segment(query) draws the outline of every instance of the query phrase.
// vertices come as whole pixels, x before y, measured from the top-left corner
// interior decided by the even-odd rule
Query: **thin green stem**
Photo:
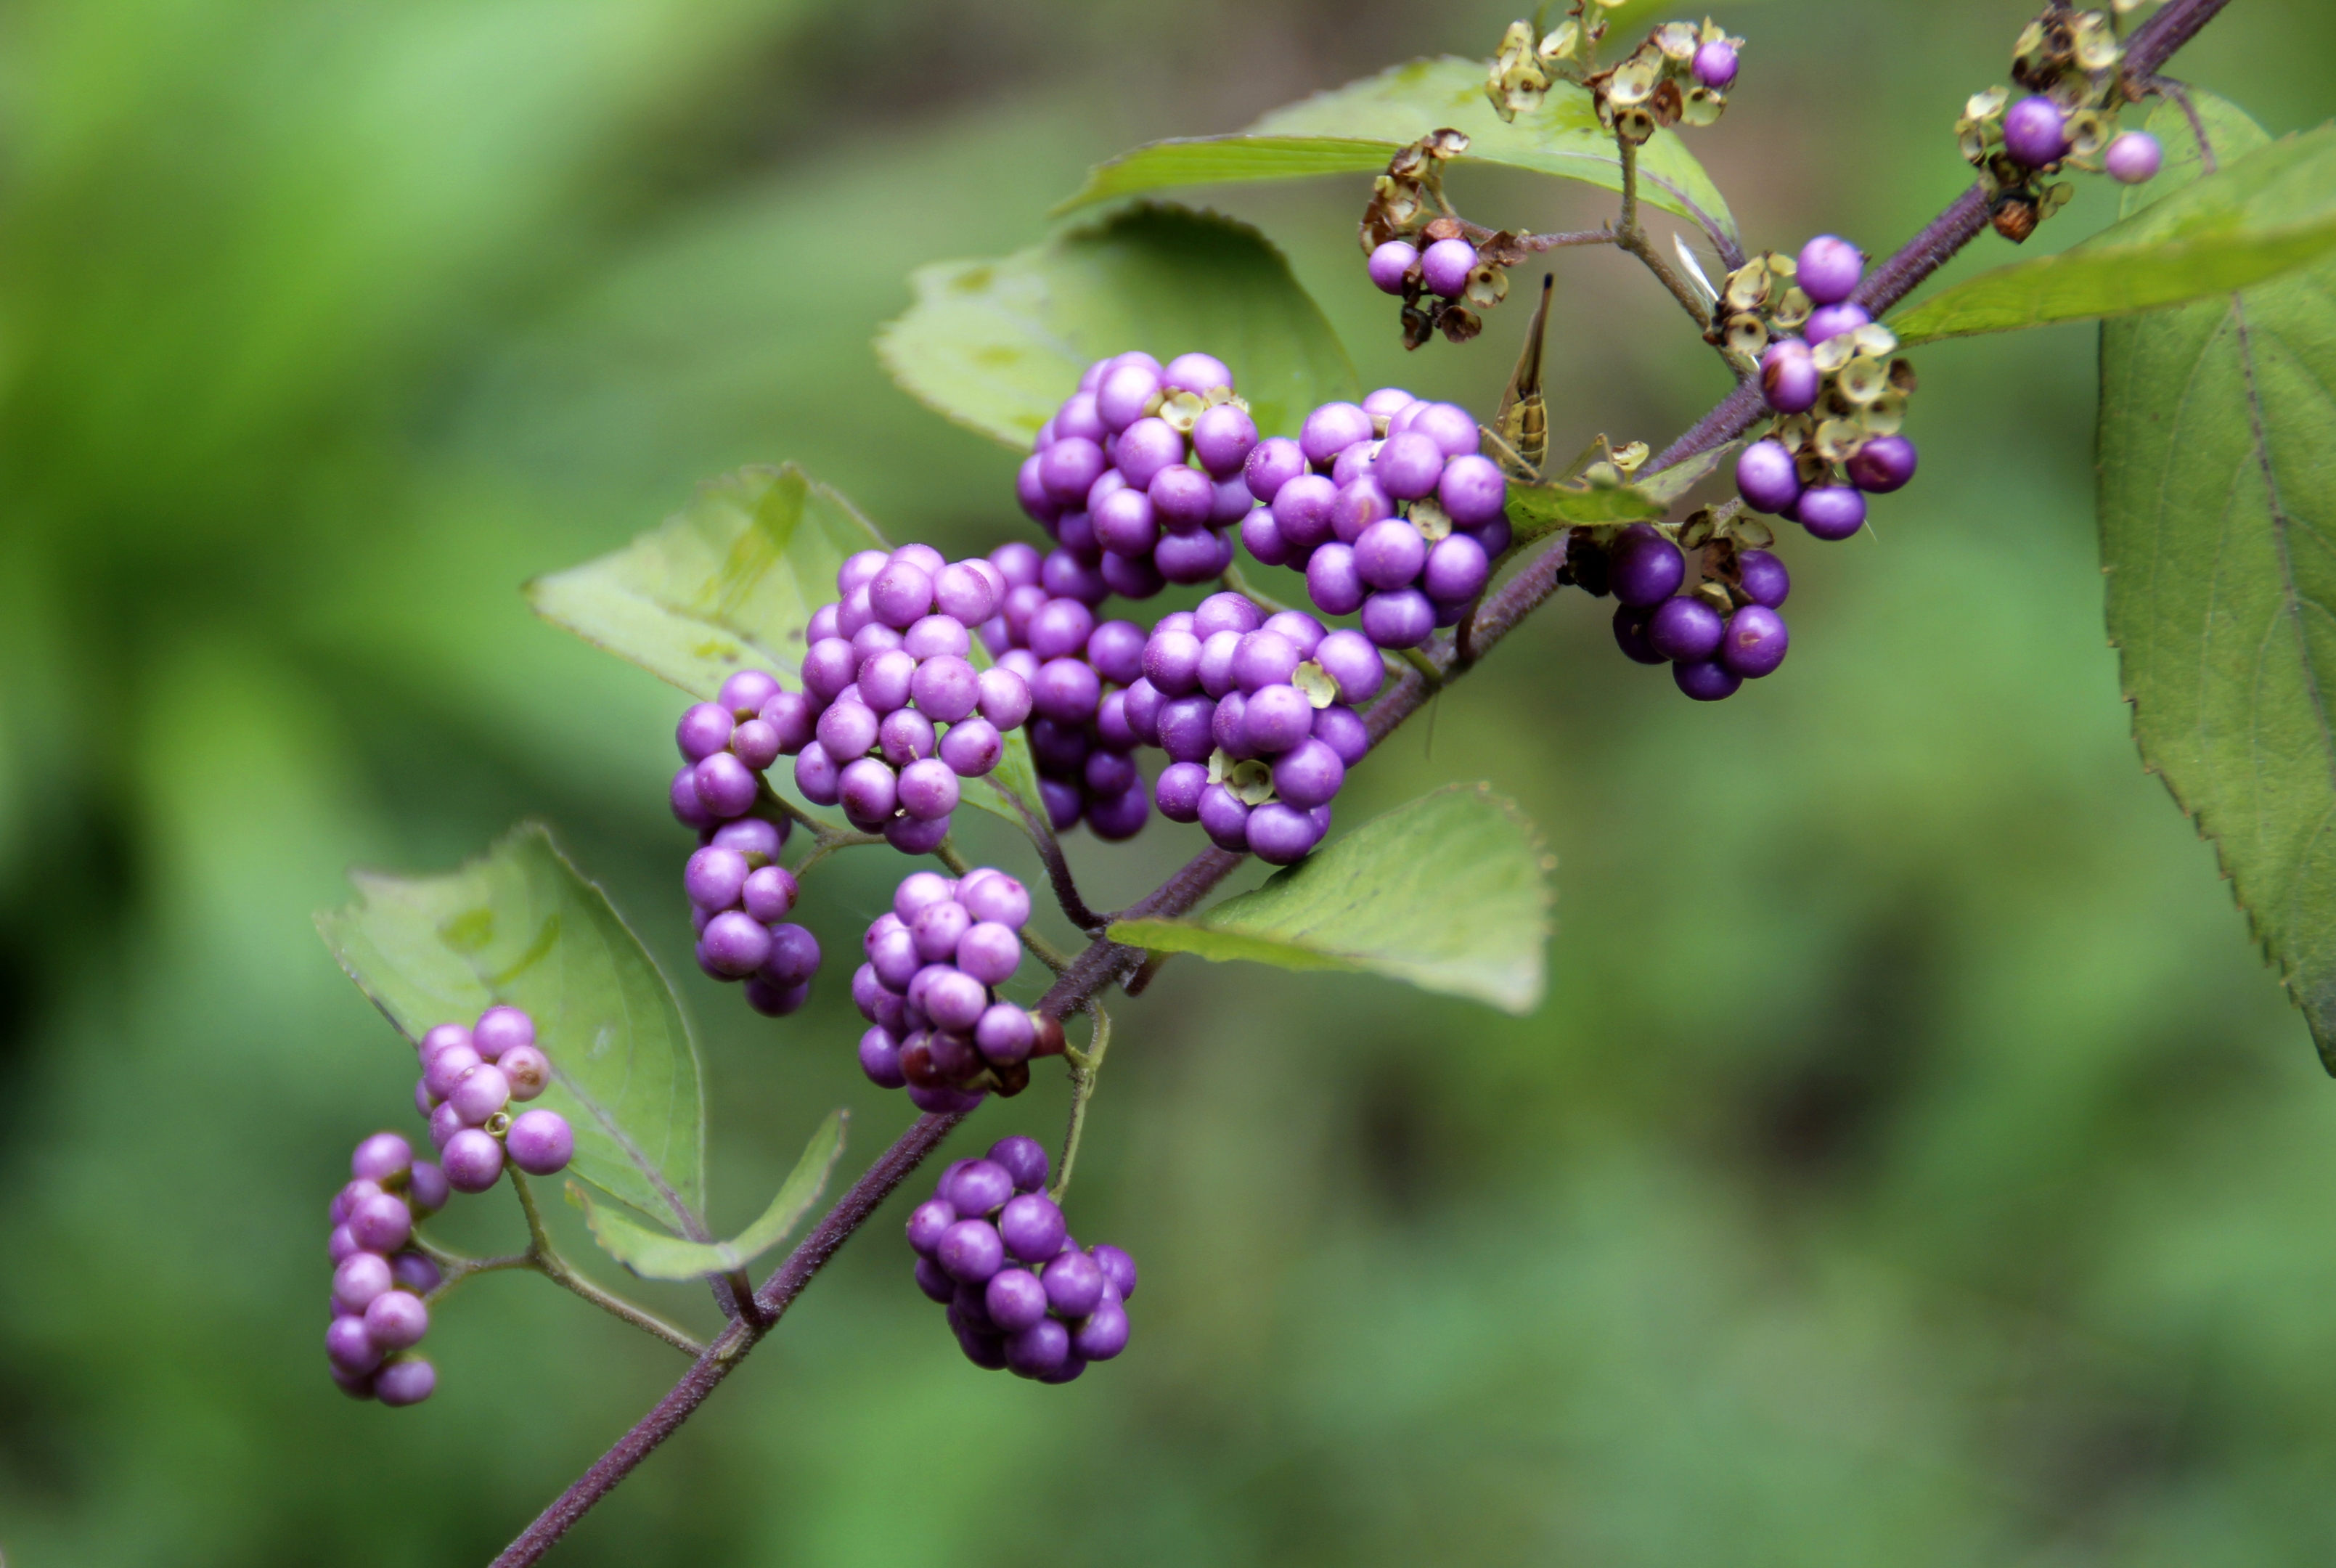
[[[1026,949],[1058,976],[1069,965],[1070,958],[1027,924],[1017,931]],[[962,878],[973,869],[949,839],[946,839],[932,852],[954,876]]]
[[[882,835],[847,831],[828,830],[822,827],[819,832],[813,852],[795,868],[794,873],[799,879],[822,861],[841,849],[887,842]]]
[[[1418,648],[1407,648],[1401,651],[1403,660],[1421,674],[1432,688],[1439,687],[1445,683],[1445,671]]]
[[[1228,566],[1221,577],[1221,584],[1226,589],[1241,595],[1270,615],[1289,610],[1295,608],[1266,593],[1251,582],[1237,566]]]
[[[1071,1066],[1072,1101],[1058,1177],[1050,1194],[1059,1204],[1070,1184],[1088,1106],[1104,1057],[1110,1044],[1111,1027],[1108,1012],[1093,998],[1085,1005],[1093,1021],[1093,1031],[1086,1050],[1066,1045],[1065,1055]]]
[[[1621,209],[1615,243],[1641,261],[1674,296],[1700,331],[1709,332],[1711,321],[1699,295],[1660,256],[1639,222],[1638,146],[1618,132],[1616,138],[1622,176]]]
[[[705,1346],[685,1331],[629,1301],[605,1290],[578,1272],[557,1250],[550,1236],[528,1178],[514,1168],[510,1174],[528,1226],[530,1241],[526,1264],[601,1310],[694,1357],[704,1354]]]

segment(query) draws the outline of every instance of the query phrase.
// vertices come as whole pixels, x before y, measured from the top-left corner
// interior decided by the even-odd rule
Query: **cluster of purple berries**
[[[1092,607],[1109,592],[1134,600],[1151,597],[1167,583],[1196,584],[1220,575],[1233,560],[1228,531],[1250,508],[1239,477],[1259,433],[1227,366],[1209,355],[1189,352],[1163,365],[1148,354],[1134,350],[1089,365],[1075,392],[1042,427],[1017,480],[1022,508],[1058,542],[1046,563],[1046,586],[1055,597],[1078,598]]]
[[[685,864],[684,887],[690,902],[698,965],[709,977],[726,982],[744,980],[745,1000],[759,1012],[774,1018],[794,1012],[805,1002],[822,956],[817,940],[804,927],[787,921],[800,893],[794,876],[777,861],[789,824],[746,816],[701,835],[704,842]]]
[[[473,1027],[448,1022],[429,1029],[418,1047],[423,1073],[415,1088],[415,1106],[425,1117],[448,1183],[455,1191],[474,1194],[492,1189],[499,1180],[506,1159],[529,1174],[548,1175],[563,1169],[574,1152],[574,1133],[564,1117],[546,1108],[511,1114],[509,1106],[539,1097],[550,1082],[552,1067],[537,1044],[533,1020],[517,1007],[495,1006],[483,1012]]]
[[[1367,264],[1370,282],[1384,293],[1414,300],[1422,290],[1450,301],[1465,297],[1481,262],[1477,249],[1465,239],[1455,235],[1432,240],[1423,248],[1403,239],[1388,239],[1372,249]]]
[[[1674,542],[1650,525],[1638,524],[1626,531],[1610,557],[1609,583],[1619,603],[1613,624],[1617,642],[1627,656],[1642,664],[1670,663],[1679,689],[1698,701],[1717,701],[1733,695],[1746,679],[1765,677],[1778,668],[1789,646],[1789,634],[1778,609],[1790,591],[1789,577],[1781,560],[1764,550],[1733,551],[1734,583],[1708,579],[1687,594],[1679,593],[1686,576],[1686,556]]]
[[[1137,677],[1144,632],[1124,618],[1099,621],[1091,604],[1076,597],[1053,595],[1038,579],[1042,569],[1035,549],[1017,542],[1002,547],[990,559],[1011,582],[999,617],[983,626],[981,635],[998,656],[998,666],[1021,676],[1032,694],[1027,735],[1046,809],[1056,830],[1066,831],[1084,818],[1098,837],[1109,842],[1124,841],[1141,831],[1148,816],[1148,803],[1132,755],[1136,742],[1124,725],[1124,689]]]
[[[1137,738],[1169,754],[1154,788],[1159,809],[1171,821],[1200,823],[1218,846],[1284,865],[1302,858],[1324,839],[1345,771],[1368,751],[1368,735],[1354,706],[1376,693],[1385,677],[1382,654],[1368,638],[1351,629],[1328,632],[1312,618],[1293,610],[1264,617],[1247,598],[1231,592],[1212,595],[1193,610],[1163,616],[1141,652],[1143,675],[1126,692],[1125,722]]]
[[[537,1096],[550,1082],[550,1063],[536,1045],[533,1021],[519,1008],[497,1006],[483,1013],[474,1027],[445,1023],[428,1031],[419,1047],[424,1075],[416,1090],[417,1106],[429,1119],[440,1162],[418,1161],[405,1137],[385,1131],[363,1139],[351,1156],[352,1179],[331,1200],[332,1321],[326,1335],[328,1363],[334,1380],[351,1396],[398,1406],[418,1403],[434,1390],[436,1374],[430,1362],[410,1354],[429,1329],[426,1299],[443,1281],[430,1257],[412,1246],[414,1222],[443,1207],[452,1192],[483,1193],[498,1182],[506,1158],[530,1174],[549,1175],[565,1167],[574,1152],[573,1130],[559,1113],[539,1108],[511,1116],[506,1105]]]
[[[996,989],[1014,975],[1021,958],[1019,930],[1031,917],[1031,898],[1019,881],[1001,872],[981,867],[955,881],[928,871],[910,873],[896,889],[892,908],[871,923],[863,940],[867,959],[853,976],[852,998],[871,1026],[861,1040],[858,1056],[865,1076],[881,1088],[903,1087],[920,1110],[946,1113],[970,1110],[992,1088],[1009,1096],[1027,1086],[1029,1057],[1062,1050],[1059,1027],[996,996]]]
[[[2003,149],[2015,162],[2034,170],[2045,170],[2059,163],[2074,150],[2068,112],[2051,98],[2041,93],[2025,97],[2011,104],[2002,117]],[[2152,133],[2128,130],[2110,140],[2102,154],[2102,166],[2118,183],[2142,184],[2156,176],[2162,163],[2162,147]]]
[[[780,738],[780,754],[794,755],[794,779],[806,798],[821,804],[841,804],[853,826],[882,834],[905,853],[927,853],[942,842],[959,798],[959,780],[988,774],[1004,755],[1004,733],[1022,725],[1031,707],[1028,686],[1013,671],[975,667],[970,629],[998,614],[1010,585],[992,561],[978,558],[949,564],[932,547],[911,543],[891,552],[860,551],[838,571],[839,599],[814,611],[807,628],[802,692],[780,699],[791,720]]]
[[[1111,1359],[1125,1349],[1130,1329],[1124,1304],[1136,1290],[1136,1267],[1124,1251],[1105,1244],[1082,1250],[1068,1234],[1064,1214],[1044,1190],[1050,1166],[1043,1147],[1027,1136],[1001,1139],[980,1159],[956,1162],[943,1174],[933,1197],[912,1212],[906,1224],[909,1241],[918,1256],[915,1281],[929,1298],[948,1307],[948,1320],[968,1360],[1046,1383],[1066,1383],[1081,1375],[1089,1362]]]
[[[1381,648],[1416,648],[1438,627],[1456,624],[1488,581],[1493,562],[1509,547],[1505,475],[1480,452],[1481,434],[1474,416],[1454,404],[1425,402],[1400,389],[1385,387],[1359,404],[1331,403],[1310,412],[1297,440],[1279,436],[1260,443],[1249,457],[1245,480],[1260,505],[1241,524],[1242,541],[1260,562],[1303,570],[1310,600],[1327,615],[1360,613],[1362,633]]]

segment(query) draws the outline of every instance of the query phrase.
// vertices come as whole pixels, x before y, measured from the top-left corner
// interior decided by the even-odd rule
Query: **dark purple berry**
[[[1672,667],[1675,682],[1684,694],[1698,701],[1718,701],[1733,695],[1742,683],[1742,677],[1727,669],[1718,659],[1688,664],[1677,664]]]
[[[1772,673],[1784,660],[1790,638],[1784,620],[1775,610],[1757,604],[1739,608],[1728,621],[1718,657],[1731,673],[1747,678],[1758,678]]]
[[[1804,491],[1796,506],[1795,514],[1813,537],[1826,541],[1839,541],[1854,535],[1864,523],[1868,509],[1863,493],[1855,487],[1844,485],[1825,485]]]
[[[1913,477],[1919,458],[1913,443],[1902,435],[1886,435],[1870,441],[1845,464],[1849,479],[1860,490],[1873,493],[1888,493],[1901,488]]]
[[[436,1374],[433,1363],[422,1359],[401,1359],[382,1368],[374,1377],[374,1395],[383,1405],[395,1407],[421,1403],[435,1390]]]
[[[1056,1204],[1043,1193],[1025,1192],[1009,1200],[998,1215],[998,1227],[1003,1243],[1010,1256],[1026,1262],[1041,1262],[1058,1253],[1066,1232],[1065,1219]]]
[[[1312,851],[1322,836],[1322,830],[1309,812],[1276,800],[1250,810],[1245,826],[1248,849],[1270,864],[1290,865]]]
[[[1656,608],[1646,623],[1646,639],[1650,648],[1665,658],[1677,662],[1695,662],[1711,657],[1719,648],[1725,624],[1718,610],[1697,598],[1682,597],[1669,599]]]
[[[1612,555],[1609,580],[1614,596],[1623,606],[1651,607],[1674,595],[1684,578],[1685,563],[1678,547],[1646,524],[1635,524],[1626,532]]]
[[[1003,1166],[987,1159],[967,1161],[954,1166],[944,1177],[938,1194],[963,1217],[993,1214],[1015,1195],[1016,1185],[1011,1174]]]
[[[990,1147],[985,1157],[1007,1171],[1017,1192],[1024,1193],[1037,1193],[1046,1185],[1051,1165],[1045,1149],[1037,1140],[1022,1135],[1012,1135],[998,1141]]]
[[[936,1252],[946,1229],[957,1222],[958,1216],[954,1209],[944,1200],[936,1198],[928,1201],[913,1210],[906,1224],[906,1233],[912,1249],[922,1257],[930,1257]]]
[[[958,1287],[957,1283],[931,1256],[921,1256],[915,1264],[914,1276],[919,1288],[930,1300],[945,1304],[952,1301]]]
[[[1290,804],[1305,811],[1330,802],[1343,784],[1345,765],[1324,741],[1309,737],[1275,762],[1272,774],[1276,793]]]
[[[1789,576],[1781,560],[1768,551],[1747,549],[1739,553],[1737,561],[1742,587],[1753,602],[1774,609],[1785,602],[1790,589]]]
[[[1064,1324],[1051,1318],[1043,1318],[1030,1327],[1007,1336],[1005,1342],[1007,1368],[1021,1376],[1035,1378],[1062,1367],[1070,1356],[1069,1332]]]
[[[2023,98],[2006,112],[2002,127],[2006,151],[2014,161],[2030,168],[2043,168],[2055,163],[2067,155],[2070,146],[2064,112],[2050,99],[2040,94]]]

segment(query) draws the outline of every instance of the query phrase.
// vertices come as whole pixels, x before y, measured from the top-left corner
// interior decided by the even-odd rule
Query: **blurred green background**
[[[2076,328],[1923,351],[1922,477],[1850,546],[1796,549],[1789,668],[1713,710],[1614,654],[1602,606],[1569,595],[1360,774],[1347,821],[1454,777],[1487,777],[1525,803],[1562,862],[1550,1001],[1525,1021],[1366,982],[1176,963],[1122,1018],[1071,1210],[1143,1262],[1133,1353],[1062,1390],[973,1372],[910,1281],[892,1213],[846,1251],[769,1346],[554,1557],[582,1563],[2324,1563],[2336,1518],[2336,1099],[2195,835],[2135,759],[2102,628],[2090,511],[2092,334]],[[482,1562],[656,1398],[679,1359],[535,1280],[491,1277],[448,1302],[432,1339],[440,1394],[403,1414],[344,1402],[324,1376],[325,1203],[357,1135],[409,1122],[410,1056],[336,970],[308,925],[352,862],[438,871],[538,813],[638,920],[700,1023],[713,1093],[716,1224],[750,1218],[827,1108],[853,1106],[855,1170],[909,1115],[858,1077],[841,964],[809,1012],[774,1027],[694,973],[664,793],[676,694],[530,618],[516,585],[624,541],[727,466],[795,457],[903,537],[968,551],[1016,534],[1008,455],[927,414],[883,381],[867,345],[920,261],[1030,244],[1085,164],[1152,135],[1212,131],[1416,53],[1488,53],[1510,13],[1490,5],[969,0],[19,0],[0,29],[0,1550],[17,1567]],[[1887,249],[1962,184],[1948,127],[1967,93],[2000,79],[2023,5],[1777,0],[1718,8],[1753,44],[1728,120],[1695,139],[1757,247],[1832,229]],[[1563,258],[1551,373],[1554,449],[1602,431],[1660,444],[1723,390],[1668,300],[1619,256]],[[1352,247],[1360,180],[1222,194],[1284,244],[1365,374],[1489,407],[1524,321],[1513,303],[1475,346],[1406,355]],[[2319,0],[2244,0],[2176,65],[2284,132],[2329,115],[2336,14]],[[898,861],[858,851],[813,881],[811,921],[837,954],[884,898]],[[1596,218],[1591,192],[1463,173],[1469,211],[1543,229]],[[1126,852],[1077,848],[1098,903],[1140,891],[1198,841],[1158,821]],[[1059,1131],[1063,1085],[1046,1075],[958,1140]],[[499,1203],[458,1208],[448,1233],[485,1246],[518,1229]],[[2066,244],[2108,211],[2093,191],[2036,243]],[[701,1292],[641,1291],[703,1325]]]

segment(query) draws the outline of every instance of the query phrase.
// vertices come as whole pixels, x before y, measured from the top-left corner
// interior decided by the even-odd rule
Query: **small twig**
[[[794,875],[800,878],[826,858],[842,849],[886,843],[887,840],[881,834],[845,831],[822,830],[819,833],[813,852],[794,868]]]
[[[1064,1147],[1051,1196],[1059,1205],[1070,1183],[1083,1133],[1086,1113],[1102,1062],[1111,1042],[1110,1017],[1098,1002],[1092,999],[1085,1005],[1094,1023],[1087,1048],[1084,1051],[1066,1045],[1065,1054],[1070,1065],[1072,1096]]]
[[[1623,183],[1621,213],[1614,242],[1646,266],[1674,296],[1700,332],[1709,332],[1711,320],[1701,297],[1660,255],[1639,223],[1638,213],[1638,147],[1626,137],[1617,133],[1616,141],[1620,151]]]
[[[528,1178],[515,1168],[509,1173],[528,1225],[530,1240],[529,1266],[611,1315],[695,1357],[704,1353],[705,1346],[686,1332],[598,1285],[577,1271],[558,1251],[547,1231]]]
[[[1014,803],[1024,819],[1027,833],[1046,870],[1051,886],[1062,912],[1079,930],[1090,934],[1103,928],[1105,920],[1086,904],[1050,825],[1035,816],[1027,804],[1017,798]]]

